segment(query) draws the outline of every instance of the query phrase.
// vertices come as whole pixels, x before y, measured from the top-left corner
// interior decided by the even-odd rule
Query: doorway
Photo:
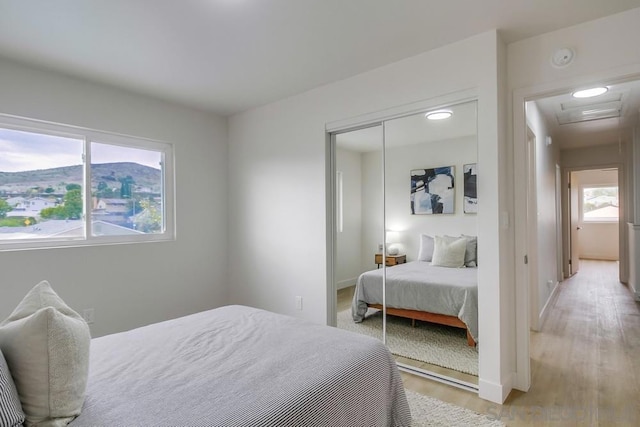
[[[578,273],[580,269],[580,260],[585,260],[620,261],[620,229],[619,218],[620,214],[619,191],[619,171],[617,167],[575,170],[568,172],[569,187],[568,220],[569,233],[567,233],[569,250],[568,269],[568,277]]]
[[[524,171],[529,163],[527,126],[532,129],[537,139],[536,168],[537,178],[528,172],[520,176],[516,173],[516,251],[535,265],[516,264],[516,274],[529,280],[517,279],[517,287],[521,290],[517,294],[517,369],[516,388],[527,391],[531,380],[528,334],[524,333],[535,325],[534,318],[544,322],[560,282],[565,278],[576,274],[580,269],[580,258],[618,259],[619,280],[624,283],[628,276],[628,249],[625,225],[628,214],[625,203],[629,196],[627,189],[627,176],[631,166],[630,146],[633,140],[633,129],[637,122],[640,101],[636,95],[640,82],[632,80],[595,84],[606,88],[604,99],[581,101],[574,96],[574,88],[559,89],[546,93],[529,90],[516,93],[516,109],[514,117],[515,143],[514,157],[516,168]],[[594,190],[578,184],[581,175],[571,175],[582,170],[616,173],[617,206],[600,204],[592,210],[604,209],[599,213],[617,211],[618,221],[589,220],[591,213],[584,213],[585,197],[598,197]],[[617,251],[602,253],[579,242],[584,239],[585,214],[589,225],[602,228],[598,221],[616,229],[612,234],[618,238],[607,243],[617,247]],[[533,178],[537,186],[533,201],[539,208],[527,218],[527,184]],[[600,181],[599,188],[611,187],[611,180]],[[521,313],[523,307],[540,311],[529,312],[529,317]],[[518,113],[518,99],[522,100],[522,117]],[[555,217],[550,216],[552,203],[556,206]],[[535,237],[529,238],[527,233],[534,229]],[[595,201],[611,200],[604,196]],[[542,272],[556,272],[547,277]],[[606,103],[609,108],[602,108],[601,102]]]

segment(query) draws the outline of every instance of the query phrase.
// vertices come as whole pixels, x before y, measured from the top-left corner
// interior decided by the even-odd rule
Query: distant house
[[[11,206],[15,208],[17,205],[22,204],[26,201],[26,198],[22,197],[18,196],[20,197],[11,197],[5,200]]]
[[[129,201],[126,199],[118,199],[105,198],[101,199],[98,199],[95,205],[94,209],[94,213],[115,214],[124,214],[128,211],[128,207]]]
[[[7,213],[6,217],[27,216],[38,216],[43,209],[56,207],[58,203],[55,199],[50,199],[39,197],[35,197],[30,199],[24,199],[16,204],[13,210]],[[8,199],[10,200],[23,199],[20,197]]]
[[[601,195],[599,196],[593,197],[586,200],[586,202],[594,205],[595,206],[606,206],[610,205],[613,206],[617,206],[618,202],[618,197],[616,196]]]

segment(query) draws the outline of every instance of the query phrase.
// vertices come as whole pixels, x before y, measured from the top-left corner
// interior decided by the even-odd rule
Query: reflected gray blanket
[[[433,266],[428,262],[415,261],[386,268],[386,301],[387,307],[409,309],[454,316],[463,321],[467,326],[474,340],[478,343],[478,321],[477,268],[450,268]],[[364,272],[358,279],[352,303],[352,316],[355,322],[361,322],[367,310],[367,303],[374,304],[382,304],[382,269]]]
[[[72,426],[364,426],[410,426],[410,414],[401,379],[394,360],[382,343],[375,339],[277,314],[242,306],[228,306],[116,334],[94,339],[91,344],[90,373],[86,399],[81,415],[72,422]]]

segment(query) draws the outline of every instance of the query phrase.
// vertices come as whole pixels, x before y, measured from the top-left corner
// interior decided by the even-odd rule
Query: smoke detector
[[[558,68],[564,68],[571,64],[575,56],[574,50],[568,47],[563,47],[565,48],[560,48],[554,51],[551,57],[551,63],[553,67]]]

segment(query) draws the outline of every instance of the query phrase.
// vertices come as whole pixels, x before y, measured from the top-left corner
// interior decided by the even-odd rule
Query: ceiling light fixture
[[[425,117],[430,120],[441,120],[450,118],[453,114],[452,111],[448,110],[439,110],[435,111],[429,112],[425,114]]]
[[[577,91],[572,93],[573,98],[588,98],[598,96],[603,94],[607,92],[609,88],[605,87],[597,87],[593,88],[587,89]]]

